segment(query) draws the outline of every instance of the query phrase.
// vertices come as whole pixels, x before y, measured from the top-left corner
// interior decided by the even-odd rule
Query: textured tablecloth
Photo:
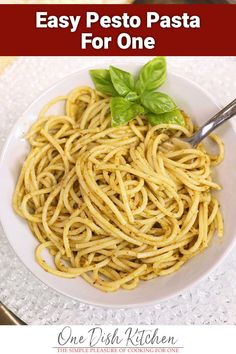
[[[59,294],[43,284],[30,273],[15,255],[1,229],[0,236],[0,300],[28,324],[176,324],[236,324],[236,247],[219,267],[206,279],[202,281],[196,286],[176,297],[153,306],[141,308],[113,310],[115,309],[94,307],[77,302]],[[110,58],[98,58],[60,57],[52,58],[33,57],[31,58],[19,58],[0,75],[0,143],[2,147],[11,126],[32,101],[48,87],[67,74],[77,70],[86,65],[91,65],[100,61],[110,62]],[[225,104],[236,97],[236,58],[182,58],[168,58],[169,69],[193,80],[212,93],[221,104]],[[130,58],[119,58],[119,61],[130,61]]]

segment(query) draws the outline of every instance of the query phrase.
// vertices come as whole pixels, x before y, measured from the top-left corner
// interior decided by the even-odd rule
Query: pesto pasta
[[[112,127],[109,104],[111,99],[89,87],[81,87],[73,90],[69,95],[56,98],[43,108],[38,119],[28,132],[27,136],[31,149],[23,165],[14,194],[13,205],[16,212],[27,221],[32,232],[39,242],[35,254],[37,263],[47,271],[57,276],[68,278],[81,277],[98,289],[108,292],[135,288],[141,280],[147,280],[175,272],[187,261],[208,247],[216,230],[221,238],[223,235],[223,221],[218,202],[212,191],[221,189],[212,179],[212,168],[221,162],[224,156],[224,146],[220,138],[214,135],[210,136],[219,146],[219,154],[215,156],[209,154],[202,143],[196,149],[175,145],[172,139],[192,135],[194,128],[190,119],[184,113],[185,125],[169,124],[149,125],[144,117],[138,116],[124,126]],[[64,115],[54,115],[50,113],[51,107],[64,102]],[[54,262],[54,267],[46,263],[42,255],[43,249],[48,249]]]

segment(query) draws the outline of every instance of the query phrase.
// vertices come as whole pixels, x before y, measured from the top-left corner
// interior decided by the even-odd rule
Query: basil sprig
[[[185,124],[184,118],[180,110],[176,109],[175,110],[168,112],[160,114],[147,113],[147,118],[150,124],[154,126],[160,124],[175,124],[184,126]]]
[[[97,90],[102,93],[109,96],[116,96],[119,94],[118,93],[115,89],[111,80],[111,78],[110,71],[105,69],[100,69],[96,70],[90,70],[90,75]]]
[[[134,90],[134,80],[133,76],[129,73],[113,66],[110,66],[110,70],[109,70],[111,78],[112,83],[114,87],[120,96],[125,97],[126,95]]]
[[[141,94],[148,91],[153,91],[160,87],[165,81],[166,79],[166,71],[167,73],[166,61],[165,57],[157,57],[145,64],[141,69],[139,73],[138,78],[136,83],[136,87],[137,91]]]
[[[163,93],[154,91],[152,92],[148,92],[144,93],[141,97],[141,101],[144,106],[151,112],[156,114],[160,114],[173,111],[176,107],[176,106],[172,99],[167,95]]]
[[[91,77],[97,90],[108,96],[112,96],[110,107],[113,127],[126,124],[131,120],[140,115],[145,116],[151,125],[164,124],[173,124],[184,125],[184,117],[172,99],[167,94],[155,91],[166,81],[166,59],[163,57],[157,57],[144,65],[141,69],[136,80],[131,74],[113,66],[110,66],[109,70],[102,69],[100,70],[90,70]]]
[[[112,125],[113,127],[123,125],[137,116],[140,115],[144,114],[144,110],[143,106],[132,102],[122,97],[115,97],[111,99],[110,109],[111,107]]]

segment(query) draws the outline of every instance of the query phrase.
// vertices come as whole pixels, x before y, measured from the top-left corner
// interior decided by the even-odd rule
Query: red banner
[[[123,56],[132,55],[236,55],[235,37],[236,5],[0,5],[0,34],[1,38],[0,55],[84,55],[88,56],[113,55]]]

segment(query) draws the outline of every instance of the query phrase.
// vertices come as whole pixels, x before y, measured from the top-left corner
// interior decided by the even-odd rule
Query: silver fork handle
[[[193,135],[189,138],[185,139],[185,141],[187,141],[193,145],[194,146],[198,145],[202,140],[218,127],[226,121],[236,115],[236,99],[235,99],[215,115],[209,120]]]
[[[14,314],[4,305],[0,302],[0,325],[24,325],[27,323],[25,323]]]

